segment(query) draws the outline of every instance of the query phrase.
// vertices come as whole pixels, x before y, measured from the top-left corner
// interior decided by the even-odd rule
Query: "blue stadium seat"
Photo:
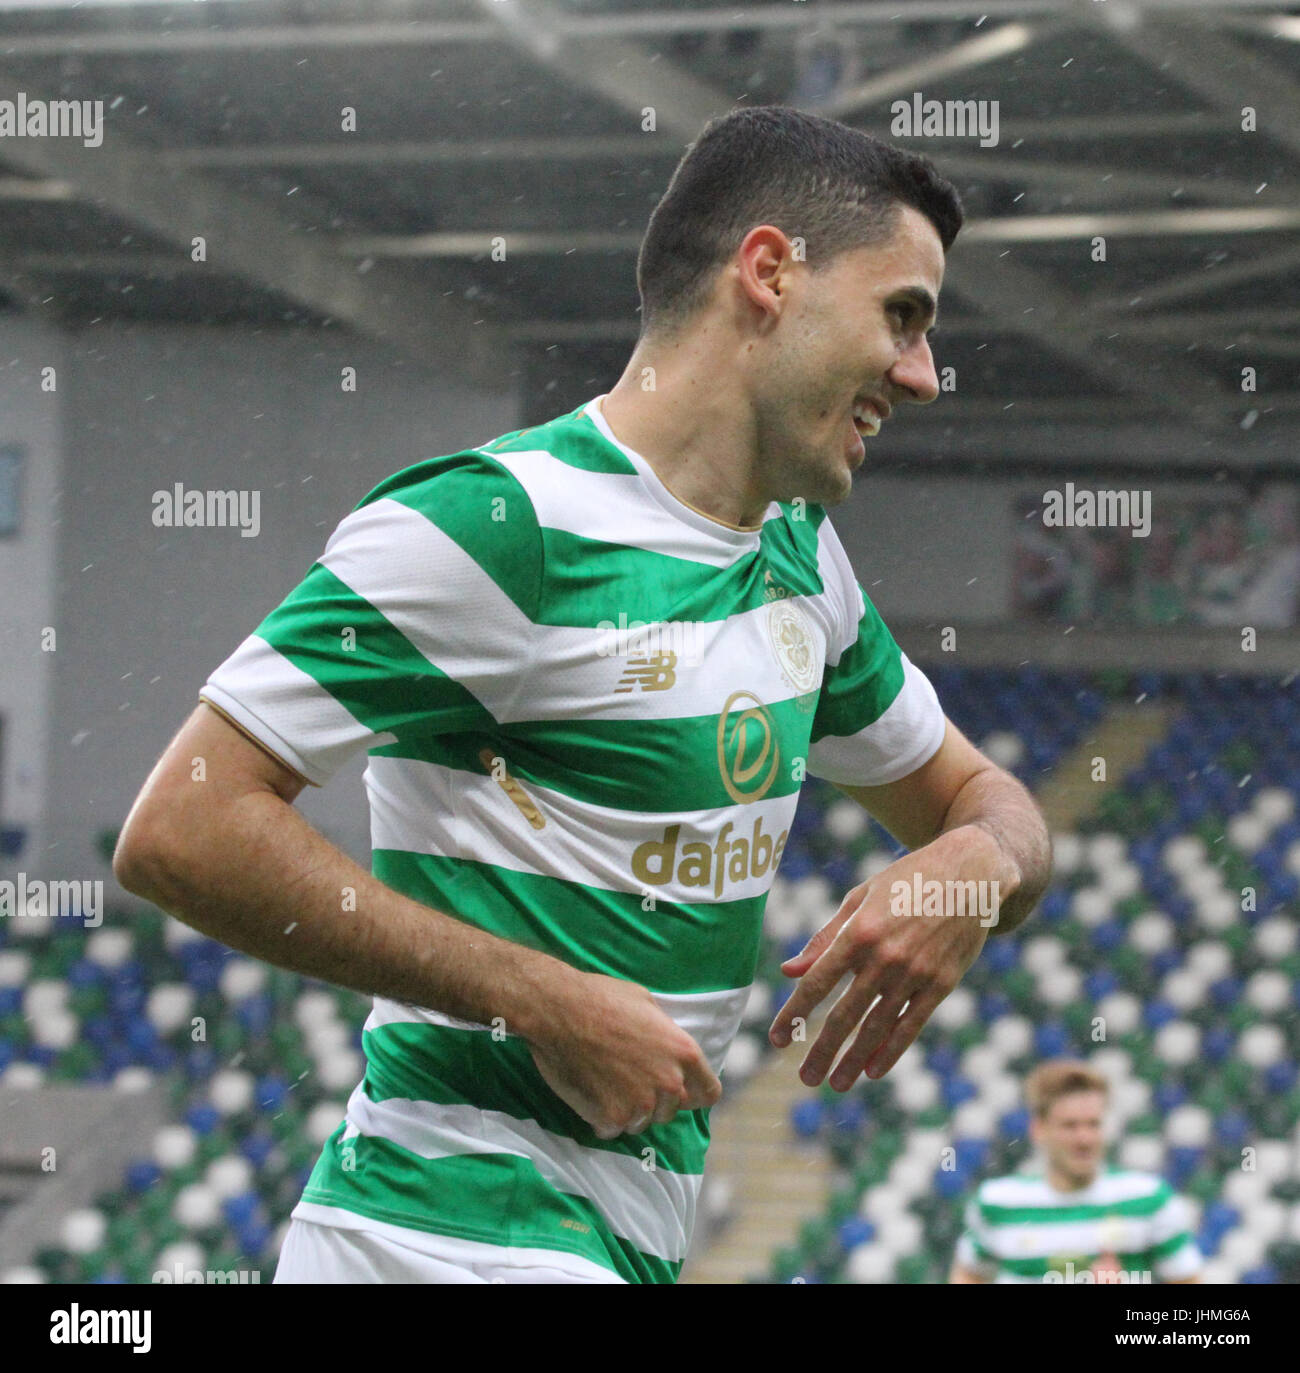
[[[1209,992],[1211,997],[1215,1004],[1225,1008],[1235,1007],[1241,1001],[1244,990],[1244,979],[1234,976],[1229,976],[1217,980],[1210,985]]]
[[[249,1191],[225,1198],[222,1204],[222,1211],[231,1227],[236,1229],[254,1220],[259,1214],[260,1200],[256,1192]]]
[[[1235,1044],[1236,1036],[1230,1028],[1224,1025],[1214,1025],[1206,1030],[1201,1041],[1201,1057],[1208,1063],[1222,1063],[1232,1052]]]
[[[866,1124],[869,1115],[867,1104],[859,1095],[846,1095],[845,1097],[830,1103],[829,1116],[831,1128],[842,1133],[858,1134]]]
[[[141,1159],[134,1161],[128,1165],[125,1176],[126,1185],[131,1191],[144,1193],[159,1182],[163,1175],[162,1170],[156,1162],[150,1159]]]
[[[1153,1094],[1153,1099],[1157,1108],[1164,1116],[1186,1102],[1188,1098],[1188,1091],[1182,1083],[1172,1079],[1165,1079],[1156,1085]]]
[[[958,1202],[971,1187],[971,1173],[966,1169],[945,1170],[941,1168],[935,1170],[933,1186],[934,1192],[943,1199],[954,1203]]]
[[[191,1106],[185,1113],[185,1122],[200,1136],[209,1134],[219,1127],[221,1119],[220,1113],[215,1107],[207,1103],[201,1103]]]
[[[1022,1106],[1007,1112],[999,1119],[999,1128],[1002,1135],[1008,1139],[1024,1139],[1028,1136],[1030,1119],[1030,1113],[1027,1107]]]
[[[192,1081],[202,1081],[212,1076],[221,1064],[214,1050],[206,1044],[195,1044],[187,1052],[184,1057],[185,1070]]]
[[[949,1043],[937,1043],[928,1047],[925,1052],[926,1066],[932,1071],[942,1077],[948,1077],[957,1071],[960,1065],[961,1053],[956,1045]]]
[[[1269,1065],[1264,1069],[1263,1080],[1266,1090],[1272,1094],[1279,1095],[1291,1092],[1296,1086],[1300,1071],[1294,1061],[1280,1060]]]
[[[848,1252],[857,1247],[871,1242],[876,1237],[876,1227],[868,1220],[859,1216],[851,1216],[840,1223],[837,1229],[837,1238],[844,1251]]]
[[[240,1152],[258,1169],[264,1168],[278,1147],[275,1138],[266,1132],[259,1130],[245,1136],[239,1143]]]
[[[814,1138],[819,1134],[825,1119],[824,1103],[817,1097],[799,1100],[791,1109],[791,1124],[796,1136],[807,1139]]]
[[[272,1228],[262,1220],[254,1218],[244,1225],[236,1228],[236,1236],[242,1253],[249,1258],[256,1260],[264,1257],[272,1238]]]
[[[971,1080],[958,1076],[953,1076],[946,1079],[943,1084],[942,1093],[945,1104],[951,1111],[964,1103],[978,1096],[978,1087]]]
[[[983,1167],[991,1151],[990,1141],[982,1138],[962,1138],[955,1142],[956,1155],[959,1168],[966,1171],[974,1171]]]
[[[1169,1003],[1156,998],[1148,1002],[1144,1008],[1143,1015],[1144,1022],[1152,1032],[1157,1031],[1170,1022],[1180,1018],[1178,1010]]]
[[[1214,1128],[1215,1138],[1221,1145],[1233,1149],[1238,1149],[1250,1139],[1254,1132],[1250,1121],[1241,1110],[1231,1110],[1216,1117]]]
[[[1096,926],[1091,930],[1090,942],[1094,950],[1102,954],[1110,953],[1122,946],[1125,941],[1127,931],[1124,922],[1112,918]]]
[[[1089,973],[1084,980],[1084,990],[1090,1001],[1097,1001],[1117,990],[1121,984],[1115,974],[1108,969],[1102,968]]]
[[[1070,1032],[1064,1024],[1054,1021],[1044,1021],[1035,1030],[1035,1051],[1040,1058],[1045,1059],[1073,1056],[1074,1050]]]
[[[1180,967],[1183,962],[1183,950],[1175,945],[1166,949],[1160,950],[1151,956],[1148,962],[1149,971],[1153,982],[1157,982],[1170,972]]]
[[[980,1018],[985,1024],[989,1024],[1005,1015],[1010,1014],[1013,1008],[1009,998],[1002,992],[995,990],[990,990],[980,996],[978,1004],[978,1013]]]
[[[1002,938],[987,941],[981,955],[981,959],[988,971],[996,975],[1008,972],[1017,966],[1021,952],[1018,941],[1013,938]]]

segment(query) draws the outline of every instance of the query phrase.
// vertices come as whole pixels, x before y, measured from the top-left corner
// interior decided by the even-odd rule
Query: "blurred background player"
[[[1191,1235],[1189,1210],[1164,1179],[1155,1174],[1105,1167],[1105,1116],[1108,1099],[1108,1080],[1082,1061],[1058,1060],[1040,1065],[1027,1079],[1026,1096],[1031,1114],[1030,1133],[1038,1155],[1013,1175],[986,1180],[969,1203],[949,1280],[954,1283],[1117,1282],[1197,1282],[1202,1257]]]

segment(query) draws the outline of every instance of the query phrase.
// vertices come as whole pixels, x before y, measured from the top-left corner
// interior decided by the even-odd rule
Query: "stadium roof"
[[[682,151],[708,118],[741,104],[786,103],[833,116],[927,153],[961,189],[969,220],[947,263],[938,363],[956,368],[957,390],[906,426],[905,445],[974,427],[1009,434],[1008,455],[1052,429],[1064,451],[1088,428],[1159,425],[1173,455],[1193,443],[1218,460],[1252,452],[1259,420],[1292,428],[1300,405],[1300,192],[1300,18],[1257,3],[1187,0],[857,0],[851,3],[597,3],[593,0],[435,0],[389,3],[55,4],[0,0],[0,101],[104,100],[104,134],[97,147],[74,138],[0,137],[0,298],[11,308],[81,329],[105,320],[335,324],[385,339],[412,358],[473,380],[499,377],[503,363],[563,348],[619,368],[637,334],[634,258],[648,216]],[[920,92],[927,101],[998,101],[998,139],[894,135],[892,103]],[[1255,368],[1255,392],[1242,391],[1245,366]],[[1106,238],[1105,263],[1094,261],[1094,237]]]

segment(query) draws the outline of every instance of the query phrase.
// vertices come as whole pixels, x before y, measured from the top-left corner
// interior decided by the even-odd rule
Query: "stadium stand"
[[[1095,789],[1096,802],[1079,814],[1079,787],[1053,811],[1056,877],[1039,910],[1015,935],[994,939],[888,1079],[846,1092],[797,1090],[780,1131],[796,1149],[823,1155],[826,1201],[795,1217],[797,1231],[745,1275],[752,1281],[866,1283],[943,1281],[967,1199],[980,1179],[1010,1170],[1025,1156],[1027,1127],[1019,1080],[1039,1060],[1066,1054],[1088,1057],[1112,1078],[1120,1164],[1160,1172],[1193,1203],[1209,1281],[1300,1282],[1300,949],[1293,915],[1300,886],[1300,703],[1291,687],[1246,678],[941,669],[931,675],[954,722],[1036,791],[1101,746],[1107,726],[1145,705],[1159,730],[1136,764]],[[157,1273],[217,1271],[232,1280],[269,1282],[286,1217],[361,1071],[360,1032],[367,1000],[252,962],[148,908],[113,910],[95,932],[53,921],[0,921],[0,1084],[114,1087],[126,1114],[160,1088],[167,1118],[106,1190],[60,1214],[45,1213],[17,1259],[10,1212],[0,1212],[0,1252],[10,1256],[5,1281],[147,1282]],[[765,1029],[790,989],[778,968],[828,918],[845,890],[888,865],[901,849],[857,807],[818,782],[807,786],[772,898],[757,983],[724,1076],[728,1098],[714,1113],[718,1134],[774,1057]],[[723,1166],[705,1188],[699,1240],[683,1280],[707,1282],[710,1251],[736,1223],[756,1179]]]

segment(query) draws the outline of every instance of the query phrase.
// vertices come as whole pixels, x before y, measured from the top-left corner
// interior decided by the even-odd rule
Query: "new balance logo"
[[[615,693],[627,693],[635,690],[650,691],[661,691],[670,689],[676,682],[677,655],[669,650],[658,654],[630,657],[626,671],[615,688]]]
[[[640,663],[654,657],[672,657],[675,665],[697,665],[702,661],[705,633],[697,620],[648,622],[629,618],[625,611],[620,611],[617,622],[608,618],[596,624],[596,653],[601,657],[613,657]]]

